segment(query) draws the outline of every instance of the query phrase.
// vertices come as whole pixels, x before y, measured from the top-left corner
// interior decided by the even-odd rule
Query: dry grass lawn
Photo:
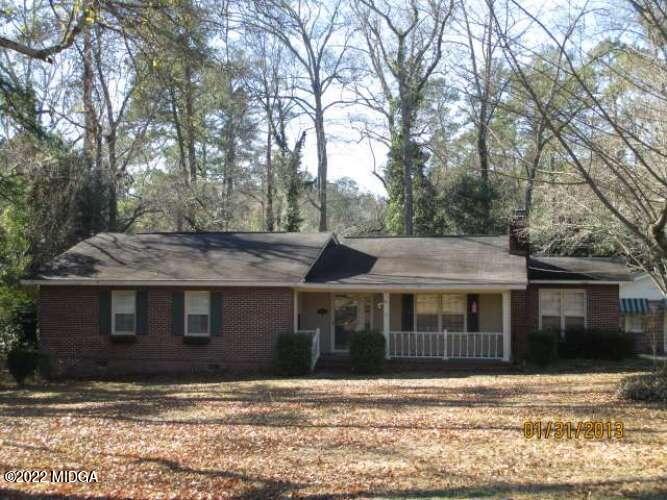
[[[615,386],[622,377],[638,369],[636,362],[594,373],[565,369],[549,374],[446,374],[394,375],[375,379],[333,378],[226,380],[150,380],[142,382],[77,382],[55,383],[18,390],[8,383],[0,387],[0,471],[22,469],[95,469],[99,475],[97,484],[9,483],[0,478],[0,496],[27,494],[138,497],[319,497],[323,498],[429,496],[460,497],[602,497],[621,496],[660,498],[667,497],[667,410],[664,406],[621,402],[615,395]],[[523,437],[524,420],[623,421],[627,433],[622,440],[528,440]]]

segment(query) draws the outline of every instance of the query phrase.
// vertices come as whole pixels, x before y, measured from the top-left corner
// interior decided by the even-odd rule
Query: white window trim
[[[137,323],[136,298],[136,290],[111,290],[111,334],[117,336],[136,335]],[[121,294],[131,295],[132,297],[134,321],[133,330],[131,331],[116,331],[116,320],[115,322],[117,312],[114,305],[117,301],[113,298]]]
[[[588,328],[588,297],[586,289],[564,288],[559,289],[557,288],[540,288],[538,291],[538,315],[539,329],[542,330],[542,296],[544,292],[560,291],[561,296],[560,299],[560,331],[565,332],[565,319],[566,315],[564,314],[565,300],[565,294],[568,292],[579,292],[584,294],[584,328]]]
[[[185,291],[184,296],[184,316],[183,320],[184,324],[184,328],[183,332],[184,336],[193,337],[210,337],[211,333],[211,316],[210,312],[211,296],[210,292],[205,290],[192,290],[190,291]],[[207,313],[208,320],[207,323],[207,332],[203,333],[190,333],[188,330],[188,323],[187,321],[190,311],[188,308],[188,295],[197,294],[201,294],[205,292],[208,296],[208,301],[209,307]]]
[[[444,314],[443,295],[458,295],[463,297],[463,333],[467,333],[468,329],[467,320],[468,313],[467,300],[467,294],[453,292],[453,293],[441,293],[437,293],[438,297],[438,305],[439,309],[438,314],[438,332],[444,331],[442,325],[442,315]],[[417,333],[417,295],[435,295],[432,293],[425,293],[423,294],[414,294],[413,303],[413,331]]]

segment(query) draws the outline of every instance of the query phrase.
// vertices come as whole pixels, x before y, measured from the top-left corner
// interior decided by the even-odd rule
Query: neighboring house
[[[665,305],[667,298],[646,273],[634,275],[632,281],[622,283],[620,287],[620,298],[621,328],[633,335],[634,350],[639,353],[652,353],[654,348],[660,354],[667,352],[667,315],[665,311]]]
[[[275,336],[301,330],[312,332],[315,354],[346,353],[353,332],[370,328],[382,332],[387,340],[387,358],[508,362],[520,362],[526,354],[528,331],[539,328],[619,328],[619,284],[631,278],[622,264],[608,259],[527,257],[527,247],[512,230],[510,236],[406,237],[339,238],[333,233],[194,233],[98,234],[59,256],[24,283],[39,286],[39,314],[41,347],[55,357],[60,370],[73,374],[88,374],[206,370],[264,370],[271,366]]]

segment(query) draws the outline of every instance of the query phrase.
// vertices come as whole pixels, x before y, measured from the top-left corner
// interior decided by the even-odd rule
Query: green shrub
[[[528,357],[529,361],[540,366],[545,366],[557,360],[558,358],[558,334],[552,331],[534,331],[529,334],[528,339]]]
[[[310,334],[300,333],[291,333],[278,335],[275,353],[274,366],[277,372],[282,375],[293,376],[297,376],[304,375],[310,372],[311,366],[311,350],[312,340]]]
[[[37,371],[40,377],[45,380],[49,380],[55,377],[55,369],[53,359],[51,355],[47,353],[39,353],[38,358],[38,362]]]
[[[350,339],[350,356],[353,370],[358,373],[371,374],[381,373],[384,367],[385,355],[385,338],[381,333],[369,331],[353,332]]]
[[[27,348],[23,346],[16,345],[7,353],[7,368],[15,380],[19,385],[23,384],[26,378],[34,374],[38,366],[40,354],[33,349]]]
[[[593,341],[591,331],[581,328],[573,328],[565,331],[563,336],[559,338],[558,347],[558,353],[559,357],[564,359],[587,358],[592,350]]]
[[[621,360],[626,358],[632,356],[632,337],[618,330],[596,330],[572,329],[566,331],[564,336],[559,343],[559,347],[558,351],[561,358],[568,359],[579,358],[613,360]]]
[[[593,338],[592,357],[599,359],[612,360],[619,361],[632,356],[632,337],[620,331],[595,331],[591,334]]]
[[[626,378],[621,381],[618,391],[620,397],[631,400],[653,402],[667,402],[667,371],[663,369],[662,371],[658,371],[648,374],[631,376]]]

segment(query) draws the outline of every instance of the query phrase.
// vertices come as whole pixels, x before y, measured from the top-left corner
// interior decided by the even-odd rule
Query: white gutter
[[[268,282],[246,281],[216,280],[208,280],[204,279],[196,280],[135,280],[81,279],[63,279],[21,280],[21,285],[56,286],[181,286],[204,287],[284,287],[289,288],[299,284],[297,281],[291,282]]]
[[[486,291],[493,290],[526,290],[526,283],[515,283],[474,284],[458,283],[436,285],[432,284],[425,285],[369,284],[360,285],[354,284],[338,284],[291,282],[266,282],[244,281],[206,280],[122,280],[68,279],[21,280],[21,285],[32,286],[148,286],[227,287],[273,287],[292,288],[307,291],[321,290],[325,291],[332,290],[400,290],[404,291],[415,290],[425,291],[429,290],[436,291],[445,289],[450,290],[482,290]]]
[[[614,281],[610,280],[529,280],[529,284],[552,284],[563,285],[567,284],[580,285],[593,285],[597,284],[602,285],[619,285],[622,283],[626,283],[629,281],[622,280],[618,280]]]
[[[421,285],[375,284],[362,285],[358,284],[348,284],[304,283],[300,283],[296,287],[298,290],[309,291],[351,290],[356,291],[383,291],[394,290],[407,292],[414,291],[436,291],[448,290],[455,291],[459,290],[464,291],[473,291],[478,290],[483,291],[526,290],[527,284],[513,283],[475,284],[457,283],[436,285],[432,284]]]

